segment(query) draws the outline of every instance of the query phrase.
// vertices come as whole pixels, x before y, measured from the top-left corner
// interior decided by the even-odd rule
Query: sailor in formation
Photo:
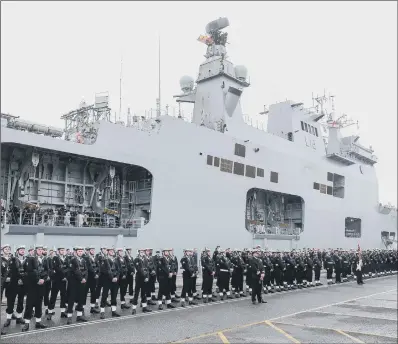
[[[326,269],[327,284],[343,283],[355,279],[359,285],[364,284],[363,279],[381,276],[397,272],[397,250],[349,250],[335,249],[321,250],[313,249],[293,250],[289,252],[274,252],[264,251],[259,247],[252,249],[223,249],[218,246],[212,254],[210,249],[204,248],[199,259],[193,249],[185,249],[180,262],[172,249],[162,249],[152,255],[153,249],[139,249],[136,258],[132,257],[131,248],[101,247],[97,255],[93,246],[85,247],[76,246],[71,251],[60,245],[54,250],[49,250],[44,246],[31,247],[26,255],[26,247],[22,245],[16,247],[14,256],[9,245],[2,245],[1,293],[7,297],[6,316],[1,333],[6,334],[12,320],[16,320],[16,324],[22,325],[22,331],[29,331],[31,318],[35,316],[35,329],[42,329],[48,327],[42,322],[43,306],[49,322],[55,313],[56,299],[60,299],[60,316],[67,319],[67,324],[72,324],[72,315],[76,312],[76,322],[84,322],[88,320],[83,312],[89,299],[91,315],[100,313],[100,318],[104,320],[106,307],[110,307],[112,317],[120,317],[117,307],[119,294],[121,312],[132,308],[132,314],[137,314],[138,298],[143,312],[152,312],[151,305],[157,305],[158,310],[171,309],[179,305],[185,307],[187,303],[192,306],[198,305],[196,300],[202,299],[206,303],[251,295],[252,304],[265,304],[264,294],[320,286],[321,269]],[[180,297],[177,293],[177,279],[178,271],[182,272],[183,287]],[[200,265],[202,283],[200,296],[196,289]]]

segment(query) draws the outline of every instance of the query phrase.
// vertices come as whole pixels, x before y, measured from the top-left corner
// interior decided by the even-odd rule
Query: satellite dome
[[[242,81],[245,81],[247,77],[248,72],[246,67],[243,65],[238,65],[234,67],[235,73],[236,78]]]
[[[191,77],[186,75],[180,78],[180,84],[181,90],[185,93],[187,93],[193,90],[194,84],[194,79]]]

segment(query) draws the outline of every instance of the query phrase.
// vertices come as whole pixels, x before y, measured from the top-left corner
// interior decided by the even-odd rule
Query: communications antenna
[[[119,121],[121,121],[122,102],[122,72],[123,60],[123,56],[121,56],[121,60],[120,77],[120,82],[119,87],[120,85],[119,93],[120,91],[119,100]]]
[[[161,114],[161,64],[160,39],[160,35],[159,33],[158,40],[158,96],[156,104],[157,106],[157,116],[158,118]]]

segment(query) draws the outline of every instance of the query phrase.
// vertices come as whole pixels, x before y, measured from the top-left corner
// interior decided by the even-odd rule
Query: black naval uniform
[[[218,277],[219,283],[219,294],[222,300],[224,297],[224,291],[225,291],[229,299],[230,297],[230,290],[229,285],[230,275],[230,271],[232,268],[231,264],[228,258],[221,254],[222,255],[218,255],[217,259],[216,264],[219,269],[219,273]]]
[[[203,278],[202,287],[202,295],[204,302],[211,301],[213,301],[212,296],[212,290],[215,271],[215,265],[213,259],[206,253],[204,253],[201,258],[202,274],[202,280]]]
[[[245,265],[242,258],[239,254],[234,254],[231,258],[231,262],[233,266],[233,269],[231,281],[232,290],[236,293],[236,297],[240,297],[243,293],[243,274]]]
[[[122,256],[118,255],[115,259],[115,263],[117,266],[118,271],[119,269],[119,282],[118,280],[120,290],[120,294],[121,308],[124,309],[128,309],[131,307],[127,305],[126,306],[125,296],[127,292],[128,282],[128,277],[129,269],[124,256]]]
[[[7,256],[2,255],[1,258],[2,265],[1,270],[1,301],[2,299],[4,290],[7,298],[7,292],[8,294],[7,287],[9,284],[9,279],[8,281],[9,275],[8,277],[9,271],[9,260],[11,259],[11,255]]]
[[[148,312],[152,311],[147,307],[147,300],[146,293],[147,281],[149,280],[148,259],[144,256],[138,256],[134,259],[134,263],[136,271],[135,288],[133,302],[133,309],[132,314],[136,314],[136,308],[138,300],[139,294],[141,294],[141,303],[143,308],[143,312]]]
[[[176,293],[177,288],[176,286],[176,282],[179,265],[178,264],[178,260],[176,256],[172,255],[170,256],[171,262],[171,271],[173,275],[172,274],[171,283],[171,289],[170,289],[172,301],[178,301],[179,297]]]
[[[88,269],[86,261],[83,257],[73,256],[69,261],[69,266],[68,287],[69,291],[68,300],[68,306],[67,311],[68,323],[70,323],[72,318],[73,308],[75,301],[77,301],[77,305],[75,309],[77,312],[77,321],[87,321],[83,316],[83,307],[85,294],[85,290],[88,276]]]
[[[49,317],[51,320],[51,314],[55,313],[54,309],[58,293],[60,293],[60,299],[61,317],[66,317],[66,313],[67,291],[67,281],[69,269],[68,261],[67,256],[55,255],[52,260],[52,267],[54,272],[52,278],[52,287],[49,305]]]
[[[155,256],[149,255],[151,256],[147,257],[148,263],[149,278],[147,283],[146,290],[146,294],[148,302],[149,305],[153,305],[157,304],[153,301],[156,300],[155,286],[156,280],[156,263],[157,257]]]
[[[162,301],[164,297],[166,301],[166,308],[175,308],[171,304],[171,295],[170,291],[172,274],[171,269],[171,265],[168,257],[163,256],[158,258],[156,266],[157,270],[157,278],[159,283],[158,300],[159,309],[163,309]]]
[[[134,263],[134,259],[127,253],[125,256],[125,263],[127,267],[127,276],[128,292],[129,297],[130,295],[130,300],[133,298],[134,294],[134,278],[135,270]]]
[[[117,302],[116,300],[119,286],[118,282],[120,274],[120,271],[118,270],[118,266],[115,262],[117,259],[111,256],[109,256],[101,260],[100,273],[103,277],[103,290],[101,298],[101,302],[100,306],[101,310],[101,318],[104,318],[104,314],[107,303],[107,298],[110,290],[111,298],[111,302],[112,316],[120,316],[116,311]],[[113,280],[116,279],[116,281]]]
[[[18,296],[17,313],[17,324],[23,324],[24,322],[22,319],[23,304],[25,292],[24,283],[25,277],[24,266],[23,268],[24,257],[17,256],[13,256],[9,259],[8,272],[8,278],[10,278],[7,288],[7,306],[6,310],[7,318],[6,322],[4,323],[4,327],[8,327],[10,324],[13,315],[15,302],[17,296]]]
[[[253,256],[249,261],[251,274],[252,274],[251,278],[252,284],[252,302],[255,303],[257,297],[257,299],[258,303],[263,303],[261,294],[262,290],[262,282],[261,275],[265,273],[263,264],[262,263],[261,259],[258,258]]]
[[[197,304],[193,302],[192,283],[192,276],[194,272],[194,269],[191,263],[191,259],[188,255],[184,255],[180,262],[181,263],[181,267],[183,270],[183,286],[181,296],[181,302],[183,307],[185,304],[186,295],[188,294],[189,305],[190,304]]]
[[[25,262],[25,271],[27,284],[26,285],[27,294],[26,305],[24,315],[25,322],[25,326],[21,331],[25,331],[29,330],[29,325],[33,311],[33,307],[35,310],[36,328],[45,328],[46,326],[41,323],[42,311],[43,299],[45,292],[45,282],[48,276],[48,271],[45,266],[44,257],[42,256],[28,256]],[[40,279],[44,283],[39,284]]]
[[[87,297],[89,291],[90,293],[90,313],[98,313],[98,311],[95,307],[97,295],[97,282],[99,278],[99,266],[97,265],[98,261],[96,260],[94,256],[89,253],[83,256],[86,262],[88,272],[87,281],[85,285],[85,292],[84,301],[83,305],[85,306],[87,302]]]
[[[44,260],[43,258],[45,268],[47,271],[48,276],[44,284],[45,285],[44,298],[43,296],[44,305],[46,308],[46,314],[48,314],[48,310],[50,303],[50,294],[52,286],[52,274],[53,276],[52,269],[52,259],[48,254],[44,255],[43,253]]]

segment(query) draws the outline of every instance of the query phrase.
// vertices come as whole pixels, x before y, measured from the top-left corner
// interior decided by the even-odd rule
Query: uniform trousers
[[[7,300],[7,306],[6,313],[9,314],[13,314],[14,310],[15,301],[18,295],[18,298],[16,312],[20,315],[23,311],[24,305],[23,307],[25,292],[25,287],[24,285],[20,285],[16,283],[15,283],[8,285]]]
[[[362,272],[361,270],[357,270],[356,272],[357,280],[357,284],[361,284],[363,283],[363,279]]]
[[[311,268],[307,268],[306,273],[306,278],[307,282],[312,283],[313,279],[313,273],[312,266]]]
[[[171,286],[171,278],[169,278],[165,276],[159,276],[158,281],[159,281],[158,300],[160,303],[164,295],[165,299],[166,297],[166,300],[171,300],[170,288]]]
[[[60,307],[61,309],[65,309],[67,300],[67,291],[66,293],[67,287],[67,281],[60,278],[57,278],[53,280],[50,299],[49,304],[49,310],[53,310],[55,307],[56,300],[58,295],[59,292],[60,294]]]
[[[223,291],[229,292],[229,283],[230,275],[229,271],[220,271],[218,279],[219,281],[219,292],[221,293],[225,292]]]
[[[203,274],[203,280],[202,287],[203,295],[208,295],[210,298],[212,295],[213,277],[214,276],[208,273],[210,272],[204,271]]]
[[[332,279],[332,277],[333,269],[331,268],[329,268],[326,270],[327,274],[327,278],[328,280]]]
[[[271,272],[270,270],[266,270],[265,273],[263,284],[264,286],[271,287]]]
[[[284,277],[285,283],[286,281],[288,285],[292,285],[293,283],[293,274],[294,270],[290,267],[287,267],[285,272]],[[265,282],[264,284],[266,284]]]
[[[50,294],[52,286],[51,280],[47,280],[49,281],[45,281],[44,286],[45,288],[43,300],[44,302],[44,306],[48,308],[50,303]]]
[[[142,304],[146,303],[147,299],[146,294],[147,283],[145,281],[144,283],[144,278],[137,274],[136,276],[135,283],[135,287],[133,301],[133,305],[137,305],[139,294],[141,295],[141,302]]]
[[[134,294],[134,275],[129,275],[127,276],[128,292],[129,296],[133,296]]]
[[[184,272],[183,275],[183,286],[181,296],[182,299],[185,299],[187,294],[188,294],[188,297],[192,298],[193,295],[192,290],[192,277],[188,275],[184,275]]]
[[[125,302],[125,296],[127,292],[128,283],[127,276],[123,279],[122,277],[119,278],[119,282],[120,294],[120,300],[121,302]]]
[[[192,290],[193,294],[196,294],[197,293],[196,286],[197,279],[197,275],[196,275],[192,277]]]
[[[86,281],[84,293],[83,305],[86,305],[88,292],[90,292],[90,303],[91,305],[95,304],[96,300],[96,295],[97,289],[96,291],[98,277],[96,280],[93,275],[89,276],[88,275],[87,283]]]
[[[81,283],[81,282],[72,277],[72,278],[68,279],[68,304],[67,313],[72,315],[73,311],[73,307],[75,302],[77,303],[75,310],[81,312],[83,311],[83,305],[85,293],[85,287],[86,289],[85,283]]]
[[[261,295],[262,289],[262,280],[258,278],[253,278],[252,281],[252,301],[255,301],[257,296],[258,303],[259,301],[260,303],[262,299]]]
[[[173,274],[172,278],[171,291],[171,295],[175,295],[177,289],[176,285],[176,281],[177,277],[175,273],[175,275]]]
[[[279,268],[275,268],[273,272],[273,276],[275,281],[275,286],[282,286],[282,272]]]
[[[102,293],[100,307],[104,309],[106,305],[109,292],[110,292],[111,296],[111,306],[115,306],[117,305],[117,301],[116,300],[119,287],[118,281],[114,282],[113,283],[111,279],[106,279],[105,281],[104,279],[103,291]]]
[[[321,268],[319,267],[315,267],[314,269],[315,277],[315,281],[319,281],[320,280]]]
[[[40,285],[33,283],[29,283],[26,287],[27,294],[26,305],[24,315],[24,319],[28,320],[32,319],[33,307],[35,308],[35,318],[37,319],[41,318],[42,314],[42,309],[43,299],[45,291],[45,287],[44,284]]]
[[[335,272],[336,282],[341,282],[341,269],[339,266],[336,270],[335,268]]]
[[[247,269],[246,276],[246,287],[252,288],[251,287],[251,279],[252,281],[251,270],[249,269]]]
[[[151,298],[155,292],[156,275],[150,275],[149,279],[147,283],[146,294],[147,298],[151,299]]]
[[[101,295],[101,290],[103,289],[104,283],[104,282],[106,278],[104,275],[100,275],[98,279],[98,281],[96,289],[96,299],[99,299]]]
[[[237,292],[243,291],[243,273],[242,269],[238,268],[235,268],[232,274],[231,285],[233,289]]]

